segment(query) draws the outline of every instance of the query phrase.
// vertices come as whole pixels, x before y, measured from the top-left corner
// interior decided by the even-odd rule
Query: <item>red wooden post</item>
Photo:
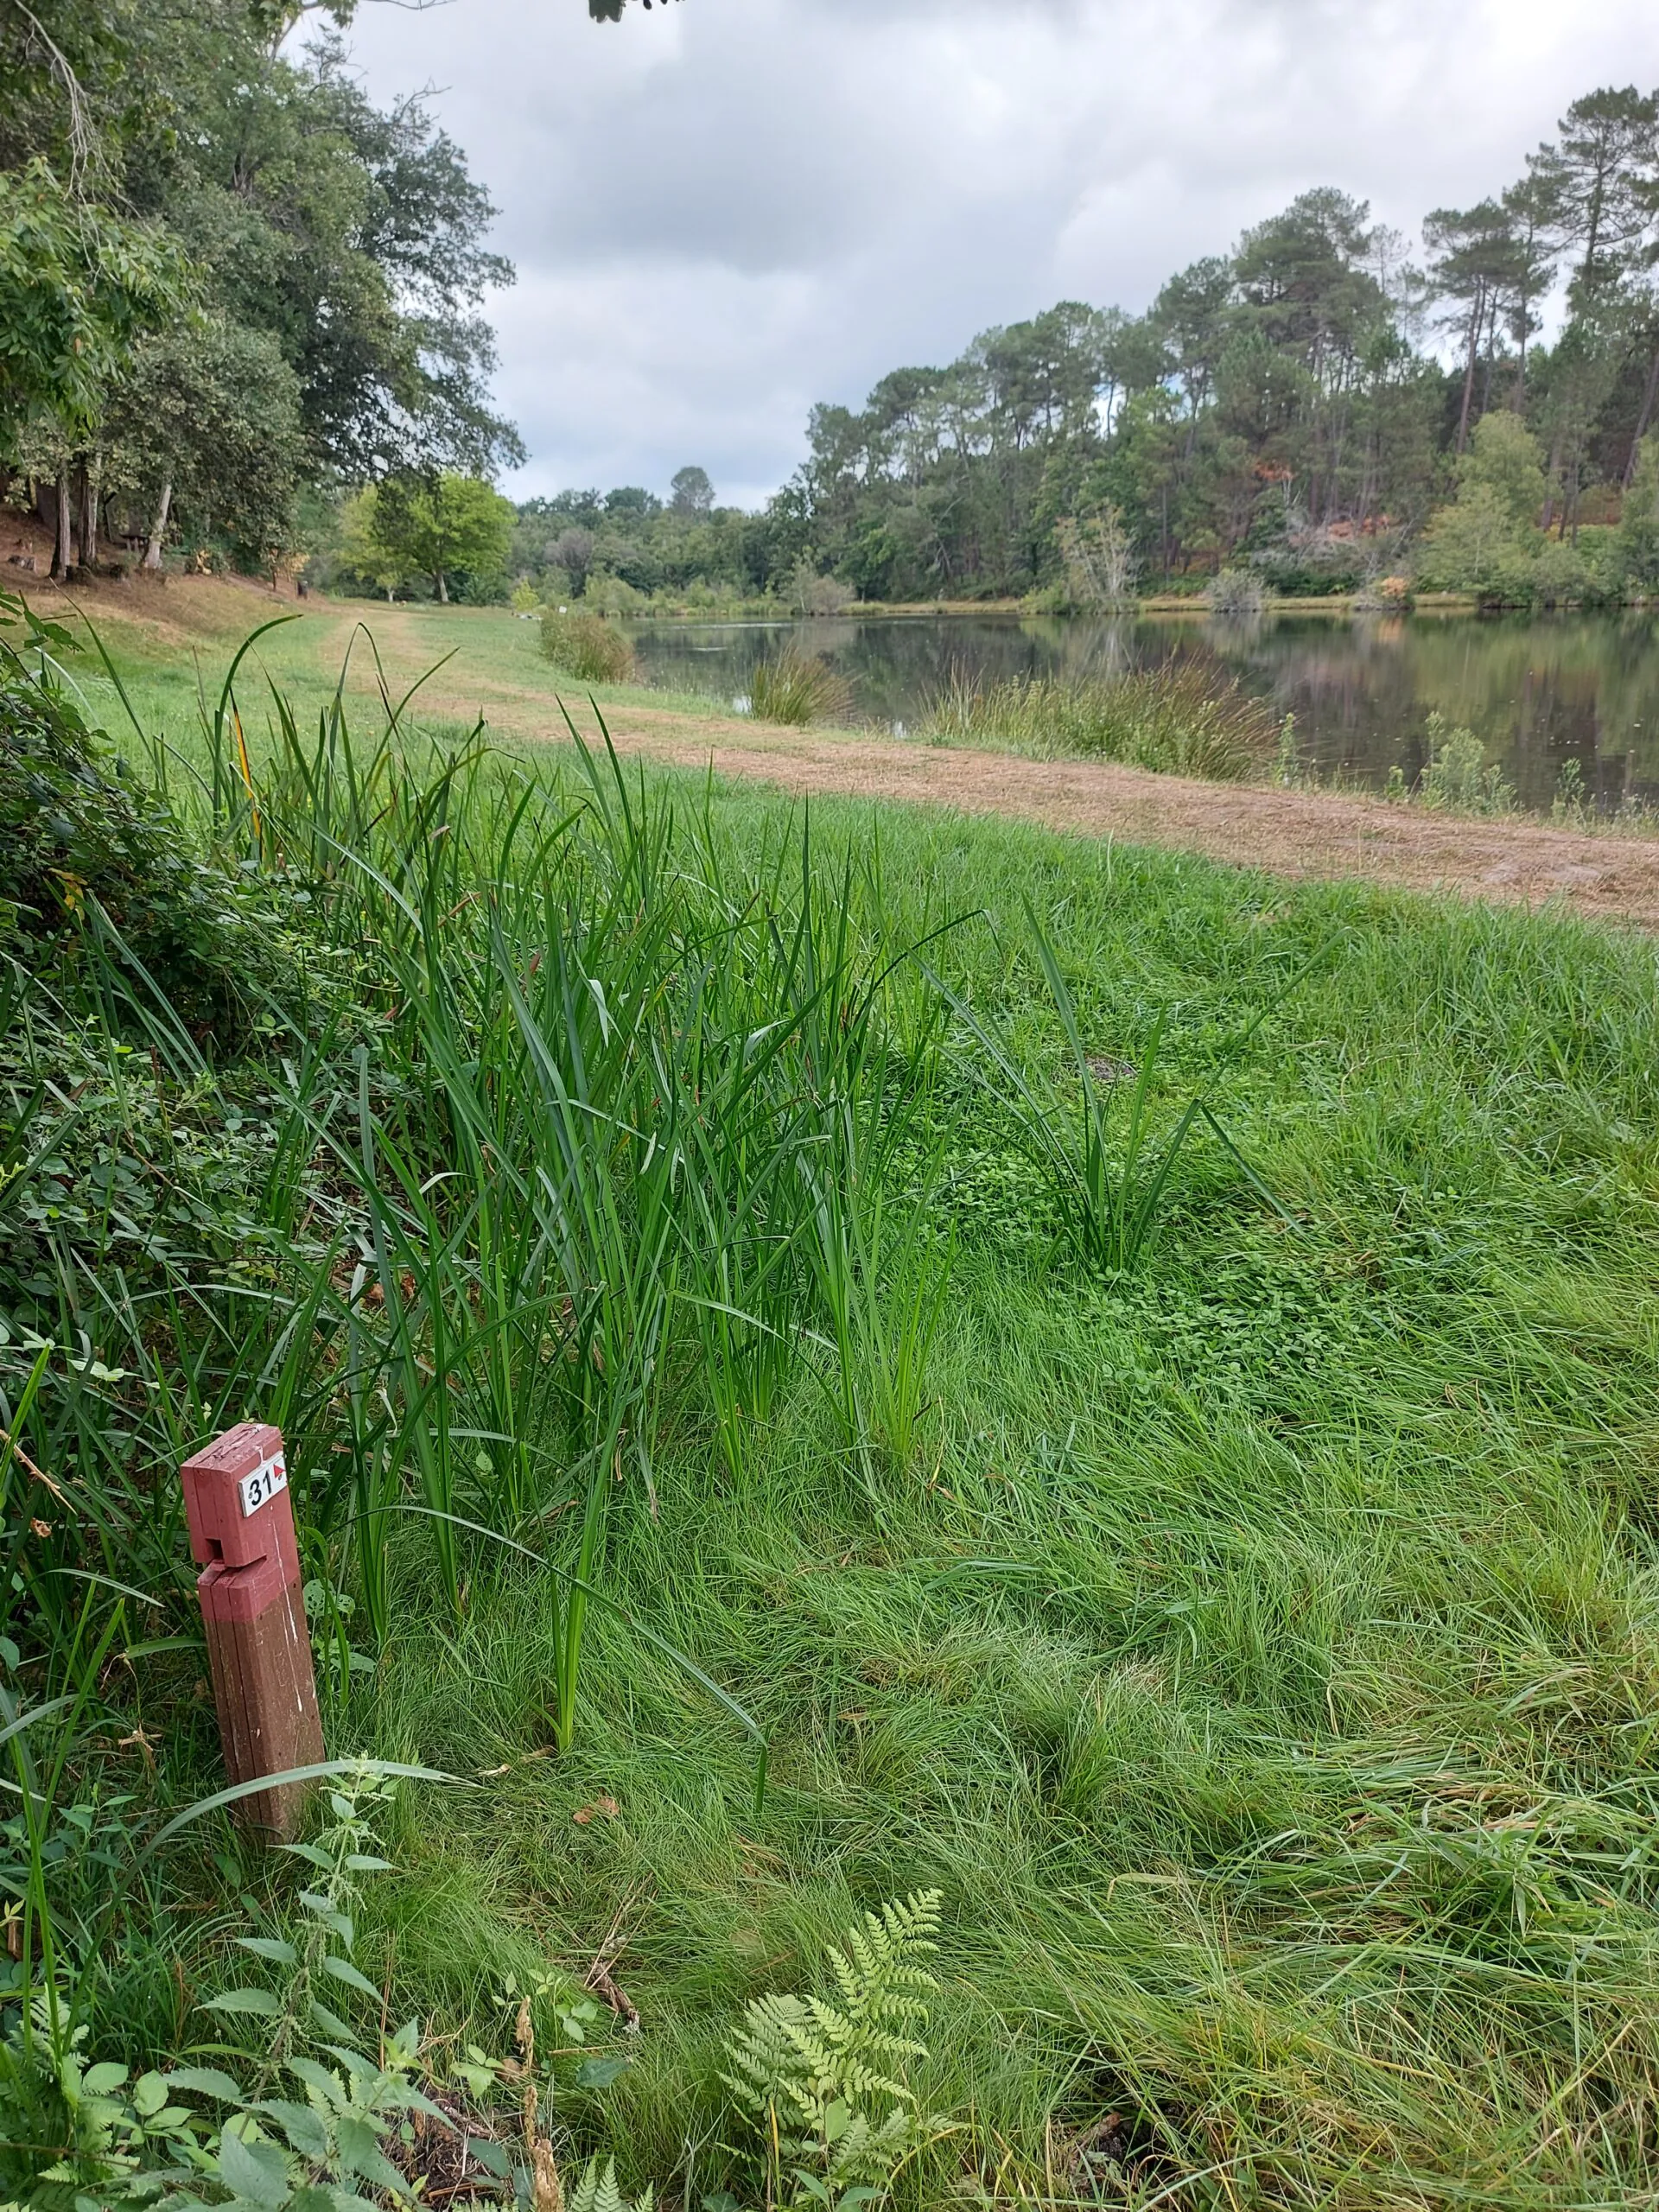
[[[227,1776],[232,1784],[321,1762],[324,1755],[283,1440],[274,1427],[247,1421],[230,1430],[184,1465],[181,1473],[194,1558],[203,1568],[198,1585]],[[302,1818],[310,1785],[292,1783],[244,1797],[233,1809],[244,1823],[282,1841],[293,1837]]]

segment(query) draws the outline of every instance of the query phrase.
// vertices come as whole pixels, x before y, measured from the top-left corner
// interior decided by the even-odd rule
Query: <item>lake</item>
[[[1628,798],[1659,804],[1659,619],[1647,615],[1515,619],[1408,617],[1355,618],[1277,613],[1252,624],[1223,623],[1186,615],[1090,621],[995,615],[850,618],[791,623],[658,623],[637,626],[632,633],[648,682],[733,700],[746,696],[753,664],[791,636],[807,651],[826,656],[851,682],[858,720],[911,733],[925,719],[931,697],[957,671],[987,683],[1014,674],[1096,674],[1198,656],[1294,717],[1300,757],[1323,779],[1380,788],[1397,764],[1410,779],[1424,763],[1426,721],[1433,709],[1477,731],[1528,809],[1548,811],[1568,762],[1578,763],[1586,796],[1610,812]]]

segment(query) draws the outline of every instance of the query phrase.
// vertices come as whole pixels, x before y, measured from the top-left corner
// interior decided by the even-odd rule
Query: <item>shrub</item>
[[[851,712],[851,685],[822,658],[807,655],[791,641],[773,658],[759,664],[751,680],[751,711],[756,719],[802,728],[814,721],[843,721]]]
[[[1265,559],[1262,565],[1262,580],[1275,596],[1302,599],[1351,594],[1358,591],[1364,582],[1363,573],[1357,560],[1336,563],[1300,559],[1294,556]],[[1239,576],[1240,572],[1228,572],[1230,579]]]
[[[1548,570],[1541,579],[1538,563],[1545,543],[1536,522],[1545,495],[1545,474],[1539,442],[1516,416],[1501,409],[1489,415],[1477,426],[1468,449],[1457,462],[1458,491],[1454,501],[1432,516],[1419,556],[1419,580],[1430,589],[1470,592],[1491,604],[1529,605],[1538,595],[1541,581],[1554,596],[1560,581]]]
[[[15,646],[0,639],[0,944],[9,938],[27,968],[41,970],[92,932],[120,968],[163,1000],[198,1036],[241,1025],[250,1008],[249,991],[270,983],[278,971],[276,943],[254,914],[252,896],[245,884],[193,855],[179,824],[161,799],[128,779],[101,732],[89,727],[69,694],[51,675],[48,654],[73,649],[74,640],[57,625],[39,623],[16,602],[0,597],[0,618],[22,619],[48,672],[38,678]]]
[[[1059,610],[1106,613],[1134,604],[1138,560],[1120,510],[1109,505],[1082,521],[1064,516],[1056,525],[1056,542],[1063,565],[1063,581],[1048,596]]]
[[[1486,764],[1483,742],[1470,728],[1452,726],[1438,710],[1430,715],[1427,725],[1428,760],[1418,780],[1417,795],[1425,804],[1439,810],[1476,816],[1502,815],[1512,810],[1516,794],[1496,765]]]
[[[1281,725],[1268,707],[1204,662],[1189,659],[1115,678],[1015,678],[984,690],[958,675],[932,704],[924,734],[938,741],[989,744],[1054,757],[1104,758],[1152,770],[1225,780],[1241,780],[1272,759]]]
[[[1270,594],[1260,577],[1246,569],[1224,569],[1212,581],[1204,596],[1211,613],[1227,619],[1248,619],[1260,616],[1268,606]]]
[[[855,601],[856,594],[851,587],[830,575],[819,575],[811,561],[804,554],[797,564],[791,581],[791,602],[799,612],[806,616],[828,617],[842,614]]]
[[[599,614],[622,617],[639,613],[649,607],[649,595],[620,575],[608,573],[594,573],[588,577],[583,596],[587,607]]]
[[[543,616],[541,627],[542,652],[559,671],[588,683],[623,683],[632,679],[636,670],[632,645],[621,630],[599,614],[584,609],[566,613],[550,607]]]

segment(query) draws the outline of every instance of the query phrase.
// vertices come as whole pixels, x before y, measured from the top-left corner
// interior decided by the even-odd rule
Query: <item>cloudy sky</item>
[[[950,359],[982,327],[1024,317],[1065,296],[1142,308],[1167,275],[1317,184],[1338,184],[1414,237],[1427,208],[1475,200],[1511,180],[1568,100],[1600,83],[1659,82],[1659,16],[1649,0],[690,0],[594,26],[582,0],[454,0],[424,12],[365,5],[352,32],[354,59],[378,98],[431,86],[437,111],[502,208],[496,240],[518,264],[518,285],[493,304],[503,354],[497,393],[531,451],[515,493],[632,482],[659,491],[686,461],[708,467],[721,499],[757,505],[801,460],[807,410],[818,398],[855,404],[892,366]]]

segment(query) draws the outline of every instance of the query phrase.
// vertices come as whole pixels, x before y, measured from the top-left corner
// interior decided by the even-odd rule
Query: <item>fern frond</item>
[[[621,2194],[616,2178],[613,2158],[607,2159],[601,2173],[596,2156],[591,2160],[569,2199],[569,2212],[652,2212],[652,2192],[649,2186],[632,2206]]]
[[[775,2177],[787,2165],[794,2186],[791,2204],[823,2203],[851,2189],[880,2196],[931,2124],[918,2110],[905,2074],[908,2060],[926,2057],[926,2046],[909,2030],[926,2021],[928,1996],[939,1986],[920,1961],[937,1948],[940,1895],[923,1891],[868,1914],[828,1955],[839,1999],[776,1993],[751,2001],[727,2045],[724,2083],[760,2126]],[[893,2101],[885,2117],[877,2120],[867,2107],[874,2100]]]

